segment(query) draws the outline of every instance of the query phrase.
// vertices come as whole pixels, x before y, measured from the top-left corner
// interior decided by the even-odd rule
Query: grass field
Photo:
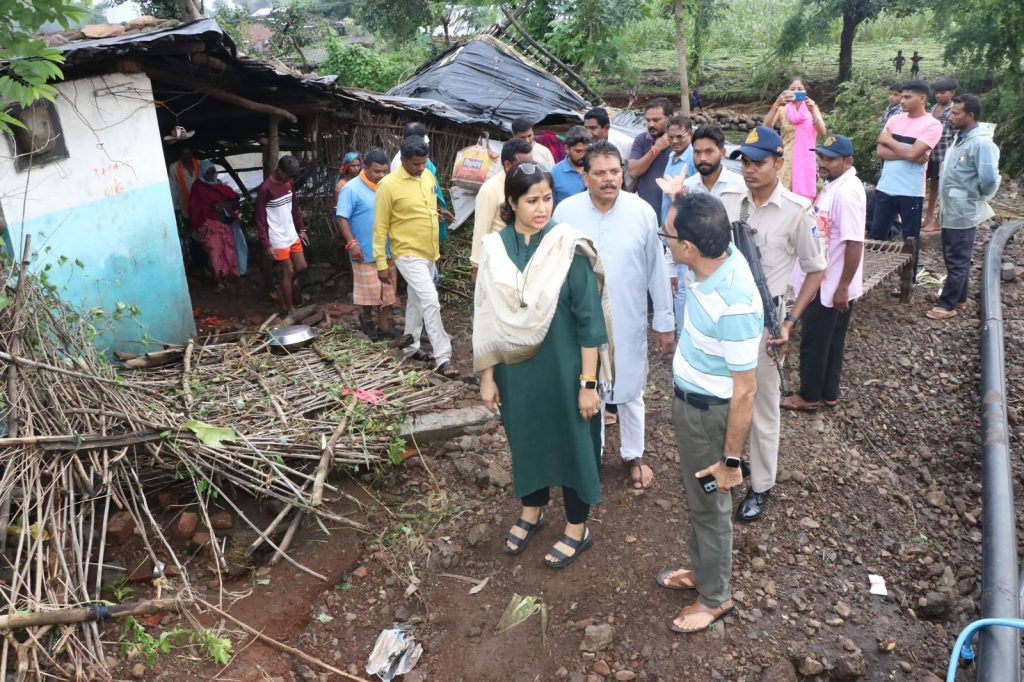
[[[718,48],[709,55],[704,76],[698,84],[705,99],[717,101],[749,101],[753,99],[769,97],[786,85],[788,80],[797,76],[804,78],[812,89],[817,85],[834,79],[838,71],[838,48],[833,46],[816,46],[807,48],[790,60],[780,61],[773,56],[771,49],[744,49]],[[881,82],[895,81],[896,75],[890,62],[898,46],[904,48],[906,55],[916,49],[927,58],[922,64],[922,77],[931,80],[950,73],[941,62],[942,44],[935,42],[856,43],[854,51],[854,76]],[[631,65],[640,71],[638,87],[645,92],[665,91],[674,93],[678,87],[678,70],[674,49],[641,50],[629,56]],[[909,77],[909,66],[904,66],[903,78]]]
[[[828,33],[790,58],[782,59],[775,54],[774,48],[787,19],[800,6],[800,0],[731,0],[707,33],[709,48],[703,73],[697,81],[706,99],[718,102],[755,101],[772,95],[798,75],[810,81],[812,87],[833,80],[838,72],[839,21],[834,22]],[[859,27],[854,50],[854,76],[886,83],[896,77],[890,60],[901,47],[908,56],[916,49],[927,58],[922,64],[922,77],[930,80],[949,73],[942,63],[942,47],[932,26],[930,12],[924,11],[909,17],[883,16]],[[622,39],[622,57],[631,73],[626,77],[634,82],[608,82],[609,87],[635,85],[644,92],[675,92],[678,74],[671,18],[663,17],[643,21],[629,28]],[[903,77],[909,77],[909,62],[904,68]]]

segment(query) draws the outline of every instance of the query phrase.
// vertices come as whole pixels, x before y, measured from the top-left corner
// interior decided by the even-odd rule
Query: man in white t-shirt
[[[819,175],[826,181],[814,203],[816,226],[826,247],[826,271],[818,292],[803,313],[800,352],[800,391],[780,400],[781,408],[800,411],[815,411],[823,404],[831,408],[838,403],[846,335],[852,316],[854,301],[863,294],[863,249],[866,197],[863,185],[853,164],[854,148],[850,139],[841,135],[830,135],[815,149]],[[804,275],[801,271],[794,287],[799,290]]]

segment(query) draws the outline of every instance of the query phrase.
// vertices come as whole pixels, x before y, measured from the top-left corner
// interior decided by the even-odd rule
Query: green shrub
[[[837,95],[835,107],[832,112],[826,115],[827,128],[830,134],[842,134],[852,139],[855,152],[855,165],[862,180],[870,182],[880,169],[881,162],[875,153],[876,144],[881,128],[880,117],[887,104],[887,87],[874,80],[856,79],[842,84]]]
[[[408,55],[396,52],[377,52],[358,45],[346,44],[336,38],[326,42],[327,58],[319,67],[320,73],[337,75],[339,85],[384,92],[400,82],[415,69],[419,62]]]

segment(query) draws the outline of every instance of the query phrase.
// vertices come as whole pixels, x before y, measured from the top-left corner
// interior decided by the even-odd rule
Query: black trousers
[[[852,317],[854,302],[850,302],[848,310],[844,312],[822,305],[819,292],[803,313],[800,352],[801,397],[807,402],[832,401],[839,400],[840,383],[847,331]]]
[[[580,499],[575,489],[563,485],[563,498],[567,522],[571,524],[579,524],[587,521],[589,514],[590,505]],[[542,488],[521,498],[523,506],[537,507],[547,505],[550,499],[550,488]]]
[[[947,277],[939,299],[940,306],[947,310],[953,310],[957,304],[967,301],[972,253],[977,228],[961,229],[943,228],[941,234],[944,261],[947,271]]]

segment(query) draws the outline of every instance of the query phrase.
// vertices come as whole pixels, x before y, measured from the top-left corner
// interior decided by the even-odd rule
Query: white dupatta
[[[529,359],[535,355],[547,334],[556,311],[559,295],[574,256],[578,254],[588,257],[595,273],[609,342],[599,348],[599,382],[602,390],[609,391],[614,379],[614,368],[612,358],[612,322],[603,266],[591,239],[568,224],[562,223],[555,226],[545,235],[522,272],[510,258],[499,233],[489,234],[483,238],[474,302],[473,345],[475,374],[501,363],[514,364]]]

